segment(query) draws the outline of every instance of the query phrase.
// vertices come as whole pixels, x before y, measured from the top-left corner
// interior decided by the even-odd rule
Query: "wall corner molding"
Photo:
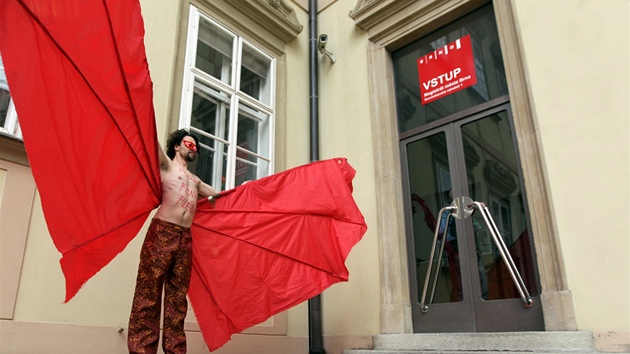
[[[297,16],[293,7],[289,6],[285,0],[241,0],[230,2],[231,5],[249,17],[254,21],[276,35],[286,43],[291,41],[296,38],[303,29],[303,27],[298,21]]]

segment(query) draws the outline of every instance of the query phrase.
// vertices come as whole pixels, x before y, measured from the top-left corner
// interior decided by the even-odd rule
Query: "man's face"
[[[195,143],[195,140],[190,136],[185,136],[179,146],[179,152],[184,159],[188,162],[194,161],[197,155],[198,148]]]

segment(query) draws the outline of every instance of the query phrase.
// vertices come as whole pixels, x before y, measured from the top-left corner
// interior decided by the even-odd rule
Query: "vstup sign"
[[[475,65],[470,37],[470,34],[459,39],[433,51],[418,59],[417,61],[420,89],[421,101],[423,105],[478,83],[475,70]]]

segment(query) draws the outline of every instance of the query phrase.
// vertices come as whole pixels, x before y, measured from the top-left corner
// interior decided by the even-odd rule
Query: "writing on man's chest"
[[[181,182],[179,189],[180,196],[176,204],[188,212],[193,213],[195,212],[197,195],[197,190],[195,181],[191,174],[187,171],[183,169],[179,169],[181,173],[178,178]]]

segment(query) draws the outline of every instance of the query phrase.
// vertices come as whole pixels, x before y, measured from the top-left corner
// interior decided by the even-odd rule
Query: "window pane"
[[[199,177],[203,181],[209,184],[214,188],[218,190],[226,190],[227,149],[227,145],[217,140],[209,138],[203,135],[193,132],[192,134],[198,138],[200,144],[198,157],[194,162],[189,164],[189,169]]]
[[[2,60],[0,56],[0,127],[4,127],[5,124],[10,101],[10,95],[6,76]]]
[[[5,90],[9,90],[6,76],[3,63],[2,61],[2,57],[0,55],[0,89]]]
[[[270,105],[270,81],[268,77],[270,73],[271,63],[271,59],[267,57],[255,50],[249,45],[247,43],[243,43],[242,63],[241,67],[240,90],[243,92],[265,104]]]
[[[259,110],[256,110],[246,105],[241,105],[238,117],[237,142],[237,146],[244,150],[246,150],[265,157],[269,157],[269,120],[270,122],[269,115]]]
[[[202,131],[222,139],[227,139],[228,130],[229,108],[229,100],[228,96],[199,82],[195,82],[191,112],[191,126]]]
[[[220,28],[206,18],[201,17],[200,19],[195,66],[199,69],[218,79],[227,84],[231,85],[232,61],[232,50],[235,37]]]
[[[8,90],[0,89],[0,127],[4,127],[5,125],[9,107],[9,105],[11,97]]]
[[[239,149],[237,153],[235,183],[236,187],[246,181],[253,180],[268,176],[270,173],[269,167],[270,167],[269,161],[265,159],[259,158],[244,151]]]
[[[195,165],[191,164],[191,170],[196,174],[205,182],[211,185],[217,189],[225,189],[227,145],[218,139],[227,140],[228,132],[228,123],[230,111],[227,95],[211,88],[205,85],[200,82],[196,82],[193,94],[193,98],[191,110],[191,129],[194,135],[198,138],[200,155]]]

